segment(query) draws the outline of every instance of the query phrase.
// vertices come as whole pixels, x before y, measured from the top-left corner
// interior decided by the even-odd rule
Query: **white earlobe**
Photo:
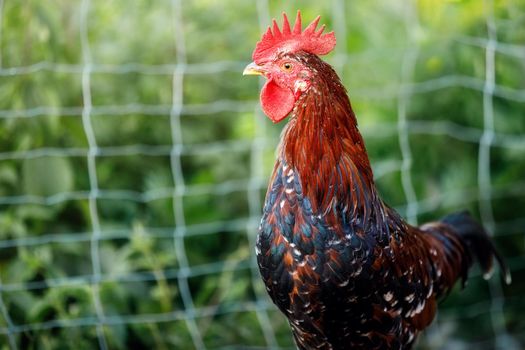
[[[297,92],[303,92],[308,88],[308,84],[306,81],[302,80],[297,80],[294,85],[294,93],[297,94]]]

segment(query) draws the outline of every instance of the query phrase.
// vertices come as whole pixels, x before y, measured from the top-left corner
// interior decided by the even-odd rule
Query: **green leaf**
[[[29,195],[42,196],[48,196],[60,193],[71,191],[73,187],[73,172],[69,160],[62,157],[49,157],[45,157],[24,159],[22,167],[23,187],[25,193]]]

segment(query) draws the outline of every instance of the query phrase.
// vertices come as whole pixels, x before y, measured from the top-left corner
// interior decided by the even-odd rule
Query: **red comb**
[[[292,31],[286,14],[283,11],[283,21],[282,32],[279,28],[274,18],[273,21],[273,32],[270,26],[257,44],[252,56],[255,63],[260,64],[266,61],[271,60],[279,53],[293,53],[303,51],[318,55],[324,55],[332,51],[336,44],[335,34],[331,32],[323,35],[324,25],[317,31],[316,30],[320,17],[319,16],[302,31],[300,10],[298,11],[295,24]]]

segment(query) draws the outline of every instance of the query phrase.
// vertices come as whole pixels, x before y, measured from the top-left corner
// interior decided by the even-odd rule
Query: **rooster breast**
[[[405,294],[411,297],[406,300],[396,300],[400,295],[399,288],[407,288],[407,283],[401,284],[388,266],[388,255],[392,254],[389,244],[377,238],[383,235],[368,231],[374,227],[365,227],[356,220],[346,219],[347,206],[335,202],[329,213],[314,213],[310,200],[303,195],[299,178],[293,169],[280,160],[276,166],[268,192],[258,236],[256,250],[259,268],[269,294],[274,302],[289,320],[297,345],[303,349],[317,348],[322,349],[344,349],[354,346],[358,348],[398,348],[413,341],[415,330],[403,320],[403,310],[409,302],[416,309],[427,290]]]
[[[346,349],[351,347],[373,349],[393,349],[410,347],[419,329],[423,329],[434,316],[435,306],[432,295],[432,271],[427,263],[414,263],[408,253],[403,262],[396,262],[394,256],[402,256],[403,242],[407,237],[391,238],[398,244],[392,245],[384,236],[379,227],[374,225],[364,225],[347,214],[348,206],[335,202],[329,212],[317,213],[313,211],[310,200],[304,196],[298,174],[281,160],[276,166],[268,191],[256,247],[258,265],[267,290],[274,302],[287,317],[292,328],[297,345],[302,349]],[[387,230],[398,229],[393,222]]]

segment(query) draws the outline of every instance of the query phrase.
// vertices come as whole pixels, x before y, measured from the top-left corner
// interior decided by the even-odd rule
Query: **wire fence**
[[[93,57],[88,27],[97,22],[90,11],[96,2],[84,0],[78,3],[81,63],[63,63],[44,60],[20,66],[0,66],[0,78],[23,77],[29,79],[39,73],[75,75],[80,78],[81,86],[78,105],[65,106],[39,105],[0,109],[0,124],[55,116],[80,120],[86,143],[81,147],[54,146],[23,149],[0,149],[0,162],[16,162],[32,159],[60,157],[84,162],[88,187],[43,195],[23,193],[3,194],[0,198],[0,206],[5,212],[30,205],[50,207],[78,202],[85,203],[86,216],[89,220],[84,230],[52,232],[44,228],[42,233],[1,237],[0,251],[64,244],[81,244],[90,251],[84,263],[92,266],[83,274],[65,274],[30,280],[12,278],[5,272],[0,274],[0,313],[3,319],[0,329],[11,349],[27,348],[25,334],[38,339],[38,332],[55,329],[79,329],[90,337],[93,329],[100,349],[125,347],[115,342],[109,328],[125,325],[148,325],[182,321],[191,341],[183,346],[192,346],[196,349],[233,348],[257,348],[280,349],[293,348],[285,323],[279,317],[261,285],[254,255],[252,251],[273,151],[277,143],[276,129],[269,125],[259,108],[256,89],[251,90],[252,100],[227,98],[204,103],[186,102],[186,79],[193,76],[210,77],[224,72],[239,73],[248,62],[222,60],[209,63],[194,63],[187,57],[185,26],[191,26],[191,19],[183,16],[185,6],[191,6],[182,0],[172,0],[169,6],[175,52],[174,63],[159,64],[137,63],[108,64],[97,62]],[[513,242],[523,242],[524,214],[517,213],[508,220],[498,220],[492,205],[498,200],[517,201],[525,199],[525,181],[520,179],[494,183],[491,175],[495,167],[494,154],[501,149],[520,154],[525,150],[525,133],[497,132],[494,99],[515,103],[523,109],[525,89],[498,84],[496,61],[500,54],[518,60],[525,60],[525,46],[498,41],[498,22],[492,1],[484,0],[483,7],[487,37],[455,33],[454,40],[457,45],[478,48],[484,56],[484,79],[460,73],[439,76],[422,81],[415,81],[418,60],[424,50],[419,37],[422,27],[417,8],[412,2],[402,6],[402,17],[407,43],[401,50],[400,83],[384,86],[357,86],[349,88],[351,99],[360,103],[395,103],[397,114],[394,119],[365,123],[361,129],[366,140],[397,137],[400,158],[371,156],[378,185],[388,186],[391,175],[399,175],[404,200],[395,206],[412,224],[440,212],[442,208],[469,206],[478,203],[482,223],[499,237],[513,236]],[[143,227],[146,236],[168,242],[176,261],[168,267],[157,268],[153,259],[150,268],[117,272],[104,270],[101,253],[104,243],[136,238],[134,228],[104,226],[100,207],[104,201],[129,202],[147,206],[164,200],[171,209],[173,225]],[[450,336],[449,347],[455,339],[446,325],[476,318],[481,314],[489,317],[493,337],[465,342],[467,347],[517,349],[525,336],[522,325],[509,323],[505,310],[524,311],[519,295],[505,295],[498,279],[491,279],[488,298],[480,298],[471,304],[447,307],[423,343],[430,348],[443,348],[443,339],[436,341],[435,337]],[[425,169],[415,168],[415,159],[424,153],[413,148],[413,138],[434,136],[477,147],[477,182],[465,187],[439,191],[423,196],[413,177],[415,173],[424,173]],[[117,76],[130,74],[168,78],[171,82],[171,104],[121,103],[100,105],[94,102],[93,78],[98,74]],[[53,289],[88,287],[93,313],[77,317],[52,315],[37,322],[18,323],[12,316],[16,312],[12,295],[24,292],[47,293]],[[101,185],[99,163],[131,157],[139,160],[144,157],[158,157],[169,161],[170,180],[167,186],[148,189],[112,188]],[[106,283],[128,285],[137,282],[152,282],[162,290],[162,282],[177,290],[181,306],[177,308],[123,314],[110,312],[102,294]],[[480,93],[482,125],[463,125],[449,120],[446,115],[436,115],[427,120],[412,118],[410,113],[412,101],[449,88],[459,88]],[[100,144],[94,123],[96,117],[112,118],[129,115],[138,115],[165,120],[170,142],[166,144],[133,143],[121,145]],[[181,123],[185,117],[231,113],[250,113],[253,132],[251,138],[189,143]],[[222,157],[226,154],[246,154],[248,158],[244,171],[248,176],[217,182],[196,182],[187,180],[190,175],[184,165],[185,157]],[[348,54],[349,22],[353,20],[348,4],[342,0],[333,0],[330,4],[332,26],[338,38],[337,51],[329,59],[345,81],[354,81],[346,69],[357,59],[378,56],[375,50]],[[195,238],[200,245],[211,235],[220,235],[224,232],[241,232],[251,253],[199,264],[190,262],[188,240]],[[202,329],[210,329],[209,322],[220,322],[220,315],[247,313],[252,315],[262,334],[262,342],[243,344],[218,341],[220,334],[210,336]],[[239,278],[246,280],[253,295],[243,300],[202,302],[198,300],[192,279],[217,274],[230,283]],[[248,209],[242,215],[209,220],[189,219],[187,198],[200,196],[242,198]],[[253,1],[261,33],[268,25],[275,6],[266,0]],[[509,258],[511,268],[518,276],[525,267],[525,259],[520,255]],[[0,1],[0,38],[7,29],[4,10],[9,1]],[[0,49],[1,60],[5,49],[4,44]]]

